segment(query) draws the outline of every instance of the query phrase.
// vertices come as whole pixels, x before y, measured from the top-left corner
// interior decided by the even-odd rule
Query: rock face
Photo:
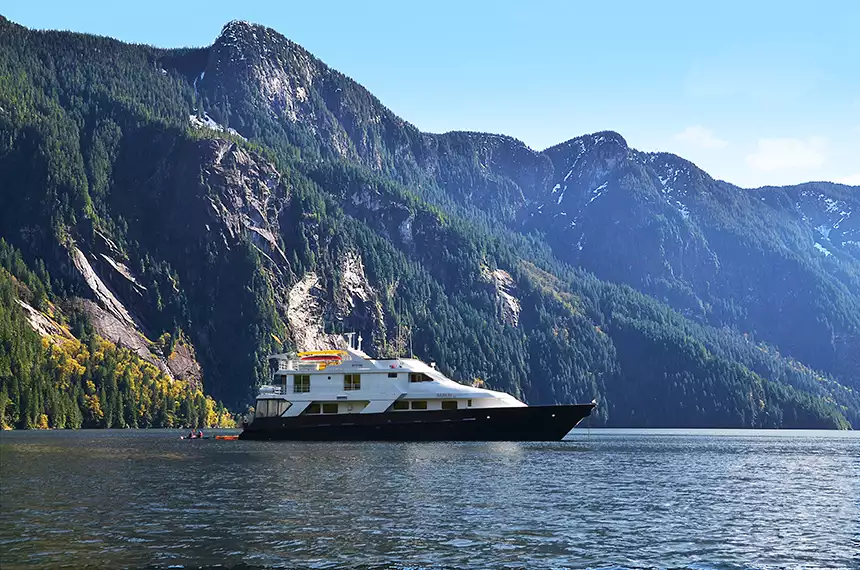
[[[125,307],[117,298],[95,271],[84,253],[75,246],[72,250],[73,263],[80,273],[83,279],[89,287],[93,295],[104,309],[116,320],[125,326],[135,329],[137,325],[133,317]]]
[[[65,329],[50,317],[22,300],[16,299],[17,303],[24,309],[28,320],[32,328],[43,337],[51,337],[70,338],[71,336],[66,329]]]
[[[359,253],[350,250],[342,259],[340,271],[341,279],[339,290],[339,308],[343,314],[348,314],[355,310],[359,304],[372,302],[375,298],[375,293],[366,276],[363,263]]]
[[[270,163],[251,157],[249,153],[233,143],[222,140],[204,142],[203,178],[208,188],[220,190],[207,195],[209,209],[213,216],[218,219],[225,233],[224,238],[228,243],[237,241],[241,237],[248,237],[253,245],[274,263],[274,268],[287,265],[286,257],[278,242],[279,228],[278,219],[287,199],[285,191],[280,185],[280,175]]]
[[[287,319],[289,324],[291,336],[297,351],[320,350],[334,348],[338,346],[335,340],[328,337],[324,331],[323,316],[325,312],[324,292],[320,285],[319,277],[313,272],[309,272],[289,290],[287,305]]]
[[[126,321],[120,319],[112,312],[106,309],[98,303],[87,299],[83,299],[79,301],[83,310],[88,316],[96,332],[101,336],[117,345],[131,350],[143,359],[158,367],[164,373],[172,378],[181,378],[194,383],[200,381],[200,371],[199,366],[188,368],[178,369],[176,375],[166,359],[152,350],[154,343],[145,336],[138,328]]]
[[[343,335],[326,333],[324,323],[326,319],[337,322],[353,321],[359,330],[370,330],[376,335],[384,325],[384,317],[376,293],[366,277],[361,257],[355,252],[349,252],[341,259],[340,282],[335,288],[331,296],[322,288],[320,276],[313,272],[306,273],[289,291],[286,312],[292,341],[298,350],[322,350],[343,347]]]
[[[508,272],[501,269],[490,270],[487,266],[482,266],[481,271],[482,278],[492,286],[497,304],[498,308],[498,316],[502,322],[515,327],[518,325],[521,308],[520,301],[514,295],[516,292],[516,285],[512,277]]]

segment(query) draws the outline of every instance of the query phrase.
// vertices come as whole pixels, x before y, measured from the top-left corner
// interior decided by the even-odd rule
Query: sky
[[[765,0],[659,1],[500,0],[294,1],[187,1],[103,2],[8,1],[0,13],[29,28],[74,30],[163,47],[210,46],[226,22],[237,18],[267,25],[308,49],[324,62],[358,81],[401,117],[427,132],[469,130],[508,134],[539,150],[592,131],[615,130],[639,150],[672,152],[690,160],[717,178],[747,187],[825,180],[860,185],[860,0],[775,1]]]

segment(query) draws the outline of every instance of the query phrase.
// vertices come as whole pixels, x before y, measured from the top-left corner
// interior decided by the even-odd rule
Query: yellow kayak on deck
[[[309,351],[299,352],[297,356],[301,358],[311,356],[336,356],[343,357],[347,355],[346,351],[340,350],[320,350],[318,351]]]

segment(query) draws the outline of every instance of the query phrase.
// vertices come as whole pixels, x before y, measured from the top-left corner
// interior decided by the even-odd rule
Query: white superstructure
[[[352,335],[347,335],[347,349],[304,352],[297,355],[277,354],[269,357],[272,376],[271,384],[262,386],[258,395],[255,408],[255,417],[292,416],[315,414],[371,414],[388,412],[477,408],[522,407],[527,405],[508,394],[461,384],[446,377],[433,366],[411,358],[374,360],[360,350],[360,344],[353,346]]]

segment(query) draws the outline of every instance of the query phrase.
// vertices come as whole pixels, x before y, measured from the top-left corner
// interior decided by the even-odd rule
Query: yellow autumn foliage
[[[56,387],[65,392],[70,391],[74,385],[82,387],[85,418],[90,425],[109,422],[109,415],[105,406],[109,404],[110,396],[103,402],[99,395],[109,385],[111,390],[121,389],[126,395],[123,400],[132,402],[136,425],[159,425],[165,427],[182,426],[188,419],[181,417],[184,403],[194,413],[192,423],[203,423],[202,427],[235,427],[235,421],[230,413],[201,391],[198,386],[193,386],[184,380],[172,379],[150,362],[144,360],[130,349],[120,347],[96,334],[87,346],[74,337],[56,336],[43,344],[53,367]],[[114,410],[114,415],[123,415],[123,410]]]
[[[93,419],[99,420],[105,416],[101,407],[101,403],[97,395],[90,396],[88,395],[84,397],[87,409]]]

